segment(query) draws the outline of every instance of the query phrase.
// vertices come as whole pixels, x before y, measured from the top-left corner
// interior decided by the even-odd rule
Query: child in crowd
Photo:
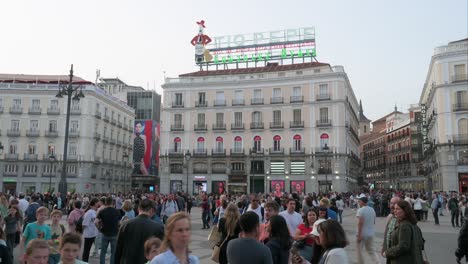
[[[65,228],[63,224],[59,224],[63,214],[61,210],[54,209],[51,214],[52,224],[50,225],[51,231],[51,240],[49,240],[49,243],[51,247],[50,250],[49,264],[55,264],[59,263],[60,259],[59,245],[61,238],[65,232]]]
[[[59,250],[61,258],[61,260],[58,264],[86,264],[88,263],[77,259],[80,254],[82,242],[81,236],[77,233],[65,233],[62,237],[61,241],[60,242]]]
[[[31,240],[36,239],[51,240],[51,228],[44,223],[48,218],[49,213],[49,209],[45,207],[39,207],[36,212],[36,217],[37,221],[28,224],[25,229],[20,243],[20,252],[23,252],[24,249],[28,244]]]
[[[46,240],[40,239],[33,239],[29,241],[28,241],[26,250],[23,259],[27,264],[46,264],[48,263],[49,253],[49,245]],[[31,225],[30,223],[28,226]]]
[[[155,237],[151,237],[153,238],[150,238],[145,242],[144,247],[145,256],[148,261],[147,263],[149,264],[153,258],[159,254],[159,249],[162,243],[160,239]]]

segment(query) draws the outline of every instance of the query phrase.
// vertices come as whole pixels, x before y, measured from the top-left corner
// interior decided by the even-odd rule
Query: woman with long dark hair
[[[318,242],[324,250],[319,263],[328,264],[345,264],[349,263],[349,259],[347,254],[344,249],[348,244],[346,237],[345,232],[340,224],[335,220],[327,220],[317,225],[317,232],[319,233],[319,237]]]
[[[383,254],[387,259],[387,263],[404,263],[424,263],[422,252],[424,244],[421,231],[417,225],[416,226],[417,220],[415,214],[410,203],[404,200],[399,200],[395,206],[394,211],[398,223],[391,235],[389,248]]]
[[[276,215],[269,218],[269,224],[267,227],[267,232],[269,232],[269,239],[266,245],[270,250],[272,255],[273,263],[276,264],[288,264],[289,258],[289,251],[291,247],[292,243],[289,231],[285,220],[282,216]]]
[[[294,239],[299,246],[299,255],[306,259],[306,260],[310,262],[312,258],[313,254],[314,238],[312,234],[311,234],[314,224],[318,218],[318,210],[311,208],[305,213],[304,218],[304,223],[300,224],[296,230],[294,237]]]

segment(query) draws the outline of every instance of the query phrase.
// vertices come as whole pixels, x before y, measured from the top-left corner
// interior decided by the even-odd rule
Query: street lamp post
[[[52,167],[53,163],[56,159],[54,153],[52,152],[49,157],[49,159],[51,163],[51,165],[49,175],[49,195],[52,195],[51,181],[52,175],[52,171],[53,171]]]
[[[70,114],[71,100],[77,101],[84,97],[81,85],[73,87],[73,65],[72,63],[69,75],[69,80],[68,84],[61,84],[59,80],[59,90],[56,96],[58,98],[62,98],[63,96],[67,96],[67,107],[66,118],[65,133],[64,144],[63,161],[63,165],[61,173],[61,176],[59,184],[59,191],[61,194],[63,202],[65,200],[67,191],[66,170],[67,156],[68,144],[69,128]]]
[[[189,161],[191,157],[190,155],[190,151],[188,149],[187,152],[185,154],[184,159],[185,157],[184,161],[186,162],[184,162],[186,170],[186,193],[189,194],[189,188],[188,190],[189,183],[188,185],[189,179]]]
[[[127,153],[128,152],[123,152],[123,158],[125,161],[125,167],[124,174],[125,172],[124,179],[124,194],[126,191],[127,181],[126,179],[128,175],[127,172],[127,167],[128,157],[129,157]]]

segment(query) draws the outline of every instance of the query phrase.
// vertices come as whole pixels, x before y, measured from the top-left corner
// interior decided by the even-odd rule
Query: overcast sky
[[[101,69],[101,77],[118,77],[128,84],[154,88],[160,93],[165,71],[166,77],[176,77],[182,73],[196,71],[193,58],[194,50],[189,41],[197,34],[196,20],[206,20],[206,35],[217,36],[316,26],[317,59],[321,62],[344,66],[358,99],[362,99],[365,113],[369,119],[376,119],[393,110],[394,104],[406,110],[411,103],[417,103],[425,80],[431,56],[435,47],[468,37],[467,0],[397,0],[387,1],[365,0],[290,1],[272,0],[201,1],[113,0],[82,0],[78,1],[52,0],[0,1],[0,73],[47,74],[67,74],[70,64],[74,64],[76,75],[94,82],[96,69]]]

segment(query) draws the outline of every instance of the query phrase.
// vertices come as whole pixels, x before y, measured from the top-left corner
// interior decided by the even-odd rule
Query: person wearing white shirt
[[[342,196],[337,196],[336,204],[338,211],[338,216],[339,222],[341,225],[342,221],[342,215],[344,208],[344,203],[341,197]]]
[[[251,203],[246,211],[247,212],[251,211],[256,213],[259,217],[259,220],[260,224],[264,222],[264,208],[259,205],[259,201],[258,197],[254,197],[251,202]]]
[[[22,193],[20,193],[19,196],[20,200],[19,198],[18,208],[21,212],[22,210],[22,214],[24,217],[25,213],[25,212],[28,206],[29,206],[29,202],[25,199],[25,195]]]
[[[294,199],[290,198],[287,201],[287,210],[280,213],[278,214],[281,216],[285,219],[291,236],[293,237],[295,233],[297,228],[302,222],[302,217],[300,213],[295,212],[296,201]]]
[[[83,218],[83,223],[82,221],[83,228],[84,246],[82,260],[88,262],[90,250],[94,242],[97,235],[98,235],[98,231],[96,225],[95,226],[96,212],[97,208],[100,206],[100,202],[98,198],[93,198],[90,202],[89,206]]]

